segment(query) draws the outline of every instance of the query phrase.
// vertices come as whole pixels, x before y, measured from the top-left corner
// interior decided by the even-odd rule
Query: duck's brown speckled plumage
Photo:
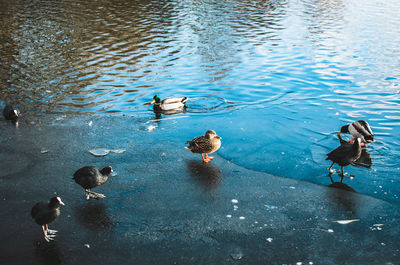
[[[207,160],[207,154],[210,154],[216,151],[220,148],[221,144],[221,137],[220,137],[212,130],[208,130],[205,134],[205,135],[197,137],[190,141],[186,141],[188,142],[186,143],[190,145],[184,147],[194,153],[196,153],[205,154]],[[205,162],[209,162],[203,159]]]

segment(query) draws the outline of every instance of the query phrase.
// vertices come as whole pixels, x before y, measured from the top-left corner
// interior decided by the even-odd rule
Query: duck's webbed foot
[[[331,168],[327,168],[328,171],[329,169],[329,173],[330,175],[335,174],[340,172],[340,170],[336,170]]]
[[[54,234],[51,234],[46,232],[44,236],[44,239],[48,242],[53,241],[56,236],[55,232]]]
[[[90,197],[98,199],[102,199],[107,197],[106,196],[102,194],[93,192],[91,192],[90,195]]]
[[[345,173],[344,172],[343,177],[347,177],[348,178],[353,179],[355,175],[353,174],[349,174]]]
[[[341,177],[341,182],[343,182],[343,178],[346,177],[352,179],[353,179],[355,175],[351,174],[349,174],[342,172],[343,173],[339,174]]]
[[[201,154],[203,161],[203,162],[207,163],[211,161],[210,157],[207,157],[207,154],[204,155],[203,153]]]
[[[86,200],[89,200],[90,198],[101,199],[106,198],[106,196],[102,194],[91,191],[90,190],[86,190],[87,194],[86,195]]]
[[[55,230],[48,229],[46,230],[47,234],[54,235],[59,231]]]

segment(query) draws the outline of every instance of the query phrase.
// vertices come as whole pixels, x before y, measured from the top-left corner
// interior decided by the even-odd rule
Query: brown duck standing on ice
[[[333,173],[331,170],[334,164],[335,163],[336,163],[341,166],[341,183],[343,180],[344,174],[343,167],[348,165],[354,162],[360,157],[362,149],[361,148],[361,142],[362,142],[361,138],[358,138],[352,143],[344,141],[341,141],[341,145],[339,147],[327,154],[327,156],[326,160],[331,160],[332,162],[331,166],[328,169],[331,175]]]
[[[214,158],[210,156],[207,155],[216,151],[220,148],[221,144],[221,137],[216,134],[214,130],[208,130],[205,134],[205,135],[197,137],[190,141],[186,141],[188,142],[186,143],[190,145],[184,147],[194,153],[200,153],[204,162],[208,162]]]

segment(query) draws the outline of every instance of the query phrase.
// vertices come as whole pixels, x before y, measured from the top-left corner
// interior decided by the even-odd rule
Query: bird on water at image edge
[[[60,209],[59,205],[66,205],[62,202],[60,196],[51,198],[49,203],[39,202],[34,205],[31,210],[31,215],[37,224],[41,225],[44,235],[45,240],[48,242],[55,239],[53,238],[56,236],[57,230],[50,230],[47,225],[52,222],[58,218],[60,214]]]
[[[102,185],[108,181],[110,175],[113,171],[111,166],[105,167],[101,170],[94,166],[86,166],[79,169],[74,173],[74,178],[75,182],[84,188],[86,192],[86,199],[89,201],[90,197],[95,198],[105,198],[106,196],[102,194],[97,193],[89,190],[96,187]]]
[[[166,98],[162,100],[161,99],[158,95],[155,95],[150,103],[150,104],[154,104],[153,106],[153,110],[157,112],[161,111],[165,111],[182,110],[182,109],[186,108],[186,102],[188,98],[186,97],[172,97]]]
[[[4,116],[6,120],[10,120],[14,122],[16,122],[18,120],[19,116],[19,111],[10,105],[6,105],[4,109],[3,110],[3,116]]]
[[[184,147],[194,153],[200,153],[204,162],[208,162],[214,158],[210,156],[207,155],[215,152],[220,148],[221,144],[221,137],[217,135],[215,131],[213,130],[208,130],[205,134],[205,135],[197,137],[190,141],[185,142],[190,145]]]
[[[336,163],[341,166],[341,182],[343,181],[343,177],[345,176],[344,172],[343,167],[348,165],[356,161],[361,155],[362,150],[361,145],[361,138],[356,138],[356,141],[353,143],[342,141],[340,146],[329,153],[328,152],[326,160],[331,160],[332,162],[331,166],[328,169],[331,174],[335,172],[331,170],[334,164]]]
[[[351,122],[353,123],[341,127],[341,131],[337,134],[339,135],[342,133],[349,133],[355,138],[350,140],[352,143],[356,138],[360,138],[362,142],[361,143],[362,146],[366,146],[365,145],[373,142],[374,140],[374,135],[368,123],[369,122],[367,122],[363,120],[358,120],[360,121]]]

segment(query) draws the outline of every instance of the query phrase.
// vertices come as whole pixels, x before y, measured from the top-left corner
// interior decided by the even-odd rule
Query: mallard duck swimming
[[[343,167],[348,165],[356,161],[361,155],[361,138],[357,138],[357,140],[352,143],[344,141],[343,141],[339,147],[327,154],[327,156],[326,160],[330,160],[333,162],[329,168],[330,174],[332,173],[331,168],[333,167],[334,163],[336,163],[341,166],[341,183],[343,180],[344,174]]]
[[[205,135],[197,137],[192,140],[186,142],[190,145],[184,147],[194,153],[200,153],[204,162],[208,162],[214,158],[212,157],[207,155],[216,151],[220,148],[221,144],[221,137],[216,134],[214,130],[208,130],[205,134]]]
[[[359,120],[352,123],[348,125],[343,126],[338,134],[338,135],[342,133],[349,133],[354,137],[351,141],[351,142],[355,140],[355,138],[362,138],[361,139],[362,143],[362,147],[363,146],[374,141],[374,135],[368,123],[369,122],[367,122],[363,120]]]
[[[187,97],[174,97],[166,98],[162,100],[161,101],[160,97],[156,94],[150,104],[154,104],[153,108],[155,112],[156,111],[163,111],[180,110],[186,107],[185,104],[187,100]]]

